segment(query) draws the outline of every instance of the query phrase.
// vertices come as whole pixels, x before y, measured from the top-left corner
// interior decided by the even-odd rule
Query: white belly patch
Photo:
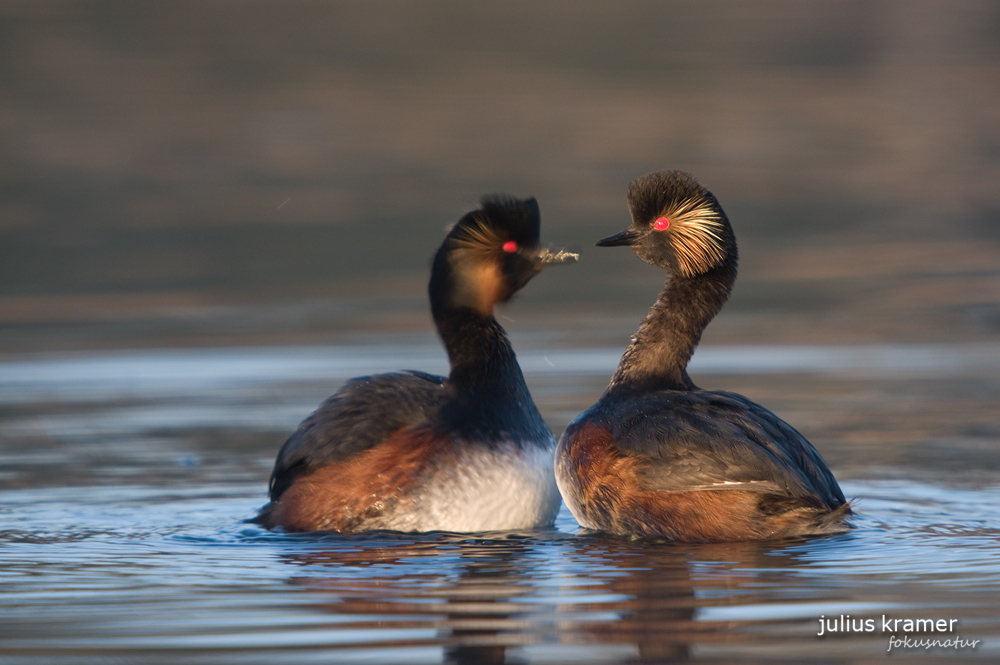
[[[529,529],[552,526],[561,501],[554,474],[554,448],[543,449],[533,444],[521,447],[509,443],[487,448],[479,444],[459,445],[457,462],[435,472],[404,513],[383,516],[383,528],[404,531],[447,531],[464,532]]]

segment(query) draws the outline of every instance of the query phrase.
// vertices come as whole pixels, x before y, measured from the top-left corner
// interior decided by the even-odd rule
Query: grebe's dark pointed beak
[[[604,247],[617,246],[632,246],[639,243],[645,234],[639,230],[631,227],[623,231],[597,241],[596,246]]]

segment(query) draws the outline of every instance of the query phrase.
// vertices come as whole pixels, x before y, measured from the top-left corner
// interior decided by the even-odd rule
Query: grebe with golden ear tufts
[[[667,270],[667,283],[627,348],[603,396],[569,425],[556,448],[556,475],[563,498],[581,526],[614,534],[692,542],[717,542],[764,539],[840,532],[849,528],[850,506],[819,453],[801,434],[768,410],[738,394],[698,389],[687,374],[687,364],[706,326],[727,301],[737,273],[737,247],[731,225],[715,197],[686,173],[667,170],[637,178],[627,190],[632,223],[627,230],[599,241],[598,246],[630,246],[642,260]]]
[[[447,378],[411,371],[354,378],[310,415],[280,449],[270,480],[270,500],[255,520],[268,528],[281,527],[289,531],[477,531],[522,529],[551,526],[561,503],[553,472],[555,439],[535,407],[506,334],[493,316],[494,304],[507,301],[546,265],[574,260],[577,255],[549,250],[539,244],[540,218],[536,200],[494,196],[483,198],[481,208],[465,215],[449,232],[433,261],[429,288],[432,316],[448,354],[451,370]]]

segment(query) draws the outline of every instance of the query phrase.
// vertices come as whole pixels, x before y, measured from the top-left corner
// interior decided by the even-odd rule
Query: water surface
[[[564,507],[553,530],[524,533],[449,534],[283,535],[244,522],[263,502],[271,461],[284,436],[327,393],[361,368],[442,370],[443,352],[431,346],[203,349],[46,356],[0,363],[0,436],[3,440],[0,548],[0,652],[9,663],[244,663],[268,662],[421,663],[625,663],[697,660],[763,662],[823,657],[839,663],[883,659],[890,644],[882,619],[957,618],[954,632],[939,637],[979,640],[975,648],[896,648],[895,659],[995,659],[1000,651],[1000,524],[996,475],[978,464],[976,450],[991,438],[992,404],[965,403],[964,428],[949,432],[947,419],[910,442],[917,460],[887,459],[878,441],[855,441],[852,432],[873,430],[864,413],[849,407],[843,419],[809,419],[809,407],[828,414],[863,391],[880,393],[881,437],[888,442],[910,427],[909,409],[897,414],[889,398],[905,385],[922,384],[926,402],[912,407],[935,410],[934,399],[974,380],[996,389],[996,349],[987,345],[904,347],[707,347],[698,353],[696,379],[741,389],[795,423],[819,446],[858,507],[857,529],[845,535],[807,540],[701,546],[629,541],[581,532]],[[531,387],[548,421],[560,424],[595,397],[617,359],[611,349],[527,350],[520,355]],[[875,630],[818,636],[820,617],[873,619]],[[943,448],[957,462],[948,467],[919,461]]]

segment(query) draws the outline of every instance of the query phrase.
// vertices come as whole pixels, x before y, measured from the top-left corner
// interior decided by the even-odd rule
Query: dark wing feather
[[[842,492],[817,451],[801,434],[765,408],[737,394],[723,392],[695,390],[691,391],[660,391],[616,405],[609,404],[617,415],[607,419],[622,453],[639,455],[649,460],[642,473],[646,489],[672,492],[724,487],[727,482],[735,489],[773,493],[804,499],[817,499],[832,509],[845,502]]]
[[[275,501],[301,473],[328,464],[341,461],[375,446],[401,427],[422,425],[449,398],[445,378],[415,371],[408,371],[361,377],[350,380],[336,393],[321,404],[317,410],[304,420],[279,451],[270,480],[270,500]]]

